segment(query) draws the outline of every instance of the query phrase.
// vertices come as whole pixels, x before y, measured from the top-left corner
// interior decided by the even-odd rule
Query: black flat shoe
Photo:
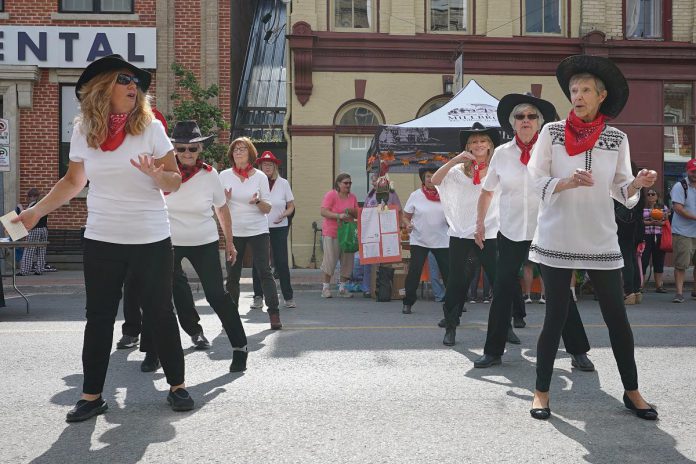
[[[582,371],[589,372],[594,372],[595,368],[594,364],[590,361],[586,353],[575,355],[571,354],[571,365],[576,368]]]
[[[140,368],[142,372],[154,372],[161,367],[160,361],[156,353],[152,352],[146,352],[145,359],[141,362]]]
[[[633,403],[626,393],[624,391],[623,400],[624,404],[626,408],[634,412],[638,418],[646,420],[653,420],[653,421],[658,419],[658,412],[654,408],[642,409],[638,409]]]
[[[402,313],[405,314],[412,314],[412,305],[406,305],[404,304],[402,309]]]
[[[494,365],[499,365],[502,363],[501,356],[497,356],[484,353],[485,354],[474,361],[474,368],[486,368],[490,367]]]
[[[507,337],[507,342],[513,344],[521,344],[521,342],[519,338],[514,332],[511,326],[508,328]]]
[[[244,351],[235,350],[233,353],[233,358],[232,362],[230,366],[230,372],[241,372],[246,370],[246,364],[248,356],[248,352]]]
[[[66,422],[78,422],[86,420],[94,416],[104,413],[108,408],[107,404],[101,397],[92,401],[82,399],[77,402],[74,408],[67,413],[66,418]]]
[[[446,331],[445,335],[443,339],[443,344],[447,346],[454,346],[455,344],[456,332],[456,328],[447,328]]]
[[[513,320],[513,327],[516,328],[522,328],[526,327],[526,323],[523,317],[514,317]]]
[[[184,388],[180,388],[175,391],[169,391],[167,398],[167,403],[171,406],[172,410],[177,412],[193,410],[194,406],[194,401],[191,397],[189,393]]]
[[[530,409],[530,415],[534,418],[540,420],[547,420],[549,419],[551,415],[551,411],[549,407],[545,407],[547,408],[534,408]]]

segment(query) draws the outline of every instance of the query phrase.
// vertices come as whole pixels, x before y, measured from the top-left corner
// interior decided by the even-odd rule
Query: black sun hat
[[[116,54],[112,54],[96,60],[87,66],[78,80],[75,90],[76,96],[80,101],[80,91],[82,87],[94,77],[105,72],[122,69],[126,69],[132,72],[139,80],[138,86],[143,92],[147,92],[151,82],[151,73],[135,66],[126,61],[121,55]]]
[[[499,130],[497,128],[491,127],[487,128],[479,122],[475,122],[472,127],[460,131],[460,147],[462,150],[465,149],[468,140],[470,136],[479,134],[488,135],[491,139],[493,143],[493,149],[499,145],[500,145],[501,137]]]
[[[202,136],[200,129],[195,121],[191,120],[181,121],[177,122],[172,132],[172,135],[170,139],[173,143],[190,144],[197,143],[203,143],[205,147],[209,146],[215,136],[211,135],[206,137]]]
[[[497,110],[497,117],[502,129],[510,135],[514,135],[514,130],[509,121],[511,113],[516,106],[522,104],[528,104],[536,108],[541,114],[545,123],[554,121],[557,117],[557,113],[553,104],[547,101],[529,94],[515,94],[505,95],[500,101]]]
[[[566,96],[570,101],[570,92],[569,85],[571,77],[578,74],[588,73],[598,77],[605,85],[607,92],[607,96],[600,108],[601,113],[612,118],[617,117],[625,106],[629,96],[629,87],[626,79],[618,67],[609,58],[587,55],[576,55],[565,58],[558,66],[556,72],[557,79]]]

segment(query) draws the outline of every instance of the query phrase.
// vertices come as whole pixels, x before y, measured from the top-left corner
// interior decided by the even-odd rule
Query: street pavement
[[[317,272],[295,273],[297,309],[282,310],[283,331],[270,331],[266,312],[249,309],[251,290],[245,278],[239,307],[249,339],[248,370],[242,374],[227,373],[232,351],[217,319],[200,292],[195,294],[211,350],[193,351],[188,336],[182,331],[189,389],[197,404],[194,412],[173,413],[165,403],[167,385],[161,370],[152,375],[139,372],[142,352],[114,349],[120,334],[121,313],[114,332],[114,344],[104,394],[110,409],[103,415],[79,424],[66,424],[65,415],[79,397],[82,378],[80,361],[85,297],[79,273],[60,272],[52,275],[20,278],[19,285],[28,292],[32,307],[27,316],[22,300],[6,288],[8,307],[0,309],[0,368],[3,376],[0,403],[0,463],[217,463],[560,463],[696,463],[696,394],[696,300],[680,305],[671,303],[671,294],[646,293],[643,304],[628,308],[634,331],[641,390],[660,412],[659,422],[638,420],[621,404],[622,388],[598,305],[587,296],[578,303],[593,348],[589,353],[598,371],[586,373],[571,369],[569,355],[559,350],[551,391],[552,418],[547,422],[533,420],[528,413],[535,379],[535,345],[544,315],[544,305],[528,304],[528,327],[516,330],[523,345],[509,347],[501,366],[474,370],[472,361],[482,353],[489,305],[469,303],[453,349],[442,345],[443,330],[435,326],[441,315],[440,304],[430,301],[418,302],[412,315],[402,315],[400,302],[379,303],[363,298],[321,300]]]

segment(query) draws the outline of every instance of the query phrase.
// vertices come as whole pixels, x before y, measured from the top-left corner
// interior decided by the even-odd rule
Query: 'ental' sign
[[[33,65],[46,68],[83,68],[97,59],[115,53],[122,55],[126,60],[139,67],[149,69],[156,69],[156,28],[87,27],[9,26],[1,25],[0,30],[0,64],[19,65]]]

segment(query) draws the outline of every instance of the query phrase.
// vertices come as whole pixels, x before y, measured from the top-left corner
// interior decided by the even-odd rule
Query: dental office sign
[[[44,68],[83,68],[99,58],[116,53],[121,55],[128,61],[141,68],[156,69],[156,28],[90,27],[2,26],[0,28],[0,65],[33,65]]]

